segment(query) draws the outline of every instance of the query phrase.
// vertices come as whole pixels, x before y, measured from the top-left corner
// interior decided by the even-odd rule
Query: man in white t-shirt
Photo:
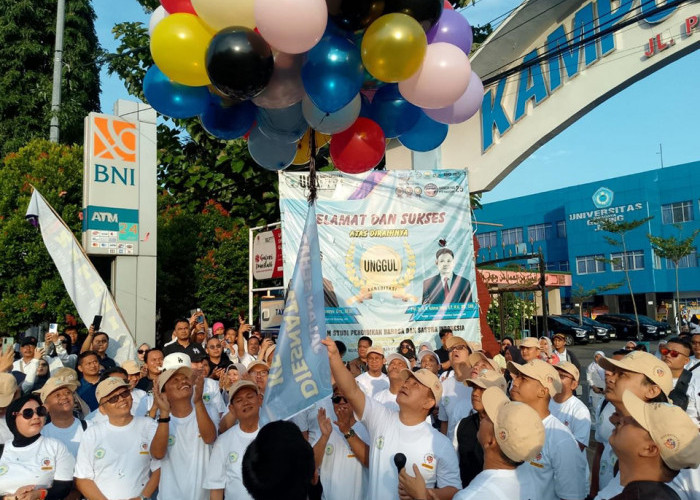
[[[257,436],[259,429],[259,412],[263,398],[256,383],[246,380],[240,380],[229,389],[231,411],[237,415],[238,423],[220,436],[214,444],[204,481],[204,488],[210,490],[210,500],[222,500],[226,497],[242,500],[253,500],[243,485],[241,468],[243,457],[248,446]]]
[[[206,407],[202,399],[204,383],[202,377],[195,374],[190,367],[190,357],[179,352],[173,361],[180,366],[167,369],[160,374],[153,394],[155,402],[160,412],[160,421],[169,425],[160,425],[152,442],[151,451],[153,457],[160,460],[161,476],[159,486],[159,497],[165,499],[207,500],[208,494],[203,483],[212,445],[216,439],[216,429],[207,412]]]
[[[374,396],[385,389],[388,389],[390,385],[389,379],[386,374],[382,373],[382,369],[384,364],[384,353],[381,347],[373,346],[367,350],[367,361],[368,371],[357,376],[355,380],[364,394],[370,397]]]
[[[471,410],[471,388],[463,384],[471,375],[470,350],[465,339],[457,336],[452,336],[447,340],[446,344],[452,369],[454,375],[444,379],[442,396],[439,402],[438,415],[440,422],[440,431],[447,436],[449,440],[453,440],[456,427],[460,420],[468,415]]]
[[[54,438],[62,442],[73,456],[77,457],[78,450],[84,431],[87,427],[86,423],[76,418],[73,413],[74,403],[74,394],[78,386],[77,382],[57,377],[50,377],[40,391],[34,391],[40,396],[42,403],[48,410],[51,420],[42,430],[42,435]]]
[[[590,439],[591,419],[590,412],[586,405],[574,395],[579,382],[580,373],[576,366],[572,363],[567,361],[562,361],[554,366],[558,373],[561,381],[562,389],[559,393],[553,396],[549,404],[549,411],[562,423],[570,430],[576,439],[582,452],[587,447]]]
[[[398,353],[392,353],[387,358],[387,374],[390,386],[374,395],[374,399],[385,405],[388,408],[398,411],[398,405],[395,401],[399,390],[403,384],[404,380],[401,374],[402,370],[406,369],[410,369],[410,363],[405,357]]]
[[[586,472],[587,462],[570,430],[549,412],[549,403],[551,396],[558,394],[561,389],[561,382],[555,367],[541,360],[535,359],[525,364],[509,362],[507,366],[513,377],[513,382],[510,395],[513,400],[525,403],[534,409],[540,417],[545,428],[545,443],[541,452],[532,460],[526,462],[518,468],[518,476],[521,480],[522,492],[521,498],[528,498],[542,500],[553,500],[558,499],[577,500],[584,499],[588,492]]]
[[[524,403],[510,401],[502,390],[497,387],[488,387],[480,397],[484,408],[485,416],[481,421],[477,435],[477,439],[484,453],[484,469],[471,482],[468,487],[455,495],[452,500],[517,500],[521,498],[521,484],[516,471],[524,462],[534,459],[542,450],[545,440],[545,431],[543,423],[536,411]]]
[[[15,377],[9,373],[0,373],[0,444],[13,439],[13,435],[7,426],[5,416],[6,409],[10,404],[13,401],[19,397],[20,392]]]
[[[367,496],[368,500],[387,500],[398,499],[401,492],[402,497],[427,498],[427,489],[433,489],[439,498],[450,498],[460,486],[460,481],[457,456],[450,441],[427,423],[426,418],[441,396],[442,388],[438,378],[430,371],[422,369],[414,373],[407,369],[402,372],[405,381],[397,396],[398,412],[392,411],[363,393],[343,363],[333,339],[327,338],[320,341],[327,347],[332,374],[337,384],[357,416],[367,429],[370,437],[369,484]],[[401,471],[401,486],[394,460],[397,454],[402,454],[406,457],[405,467]]]
[[[75,476],[76,486],[85,498],[116,500],[127,498],[150,498],[158,486],[159,473],[150,474],[152,460],[150,450],[157,427],[162,424],[145,417],[134,417],[131,413],[132,399],[129,383],[119,377],[110,377],[97,384],[96,397],[101,407],[108,418],[107,422],[92,426],[86,430],[81,441],[76,461]]]
[[[208,377],[210,367],[207,361],[207,356],[204,353],[195,355],[191,361],[191,367],[195,374],[202,377],[204,383],[202,399],[209,415],[215,426],[218,427],[220,421],[227,408],[220,391],[218,382]]]

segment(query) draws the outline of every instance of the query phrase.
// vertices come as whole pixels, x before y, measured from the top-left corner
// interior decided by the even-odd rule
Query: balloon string
[[[315,201],[317,197],[316,174],[316,159],[317,151],[316,147],[315,130],[310,128],[310,137],[309,141],[310,147],[310,161],[309,165],[310,169],[309,176],[309,189],[308,202],[311,206]]]

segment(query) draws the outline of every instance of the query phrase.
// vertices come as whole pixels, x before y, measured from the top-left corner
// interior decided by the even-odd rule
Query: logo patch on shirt
[[[380,450],[383,448],[384,444],[384,436],[380,436],[376,439],[375,444],[375,446]]]
[[[330,455],[333,454],[334,448],[332,444],[328,444],[326,447],[325,452],[326,455]]]
[[[52,464],[50,458],[46,457],[42,460],[41,464],[42,464],[41,470],[51,470],[53,469]]]
[[[207,393],[202,396],[202,399],[204,403],[207,403],[211,401],[211,395]]]
[[[174,435],[169,435],[168,438],[168,446],[172,446],[174,445],[176,440]]]
[[[434,466],[434,455],[430,453],[429,453],[424,456],[424,460],[422,464],[420,465],[425,468],[431,470],[433,470]]]
[[[149,448],[148,443],[144,442],[142,442],[140,446],[141,450],[139,453],[144,455],[149,454]]]
[[[238,453],[234,452],[231,452],[229,455],[229,459],[230,463],[236,463],[239,457]]]
[[[105,451],[103,448],[97,448],[95,451],[94,455],[96,459],[101,459],[104,457],[106,452]]]
[[[3,465],[1,466],[0,467],[0,476],[1,476],[7,473],[9,469],[7,465]]]
[[[449,401],[450,401],[449,397],[443,397],[443,406],[447,406],[449,405]]]

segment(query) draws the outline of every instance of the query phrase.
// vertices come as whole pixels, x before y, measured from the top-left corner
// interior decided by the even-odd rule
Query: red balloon
[[[444,9],[454,10],[452,5],[448,0],[444,0]]]
[[[191,0],[161,0],[161,4],[164,8],[169,14],[180,13],[189,13],[195,15],[197,15],[191,3]]]
[[[386,144],[384,132],[378,124],[372,120],[361,116],[355,121],[351,127],[339,133],[332,135],[330,147],[330,155],[336,167],[343,172],[353,174],[365,172],[377,166],[384,156]]]

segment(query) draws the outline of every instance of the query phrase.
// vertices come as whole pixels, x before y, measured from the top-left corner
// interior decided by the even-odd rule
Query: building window
[[[496,247],[497,243],[497,234],[494,230],[493,232],[477,233],[477,238],[480,248],[492,248]]]
[[[605,271],[604,257],[601,253],[596,255],[592,255],[577,257],[576,260],[576,264],[577,274],[581,275],[586,274],[600,273]]]
[[[611,254],[610,258],[612,271],[622,271],[626,268],[628,270],[644,270],[644,252],[640,250],[638,251],[631,251]]]
[[[503,245],[511,245],[518,244],[523,242],[523,232],[522,228],[514,228],[510,229],[506,229],[501,231],[501,237]]]
[[[663,224],[672,224],[685,222],[693,220],[693,216],[692,201],[686,201],[670,204],[662,205],[662,220]]]
[[[696,249],[693,249],[691,253],[679,260],[678,267],[681,268],[692,268],[697,267],[697,258]],[[675,269],[675,264],[670,260],[666,259],[666,269]]]
[[[567,236],[566,225],[566,221],[562,220],[557,222],[556,225],[557,234],[557,238],[566,238]]]
[[[661,263],[661,259],[652,248],[651,254],[652,252],[652,263],[653,269],[661,269],[662,264]]]
[[[539,224],[528,226],[528,241],[539,241],[546,240],[551,238],[551,229],[552,225],[549,223],[542,223],[544,224]]]
[[[570,270],[569,262],[568,260],[566,261],[560,261],[559,266],[559,270],[562,271],[569,272]]]

